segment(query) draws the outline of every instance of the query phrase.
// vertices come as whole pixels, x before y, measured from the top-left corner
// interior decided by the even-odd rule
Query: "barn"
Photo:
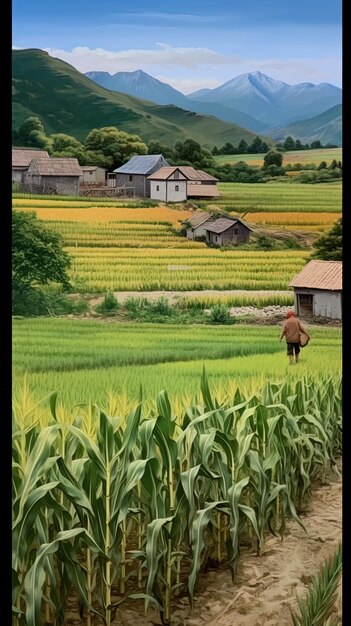
[[[249,242],[250,233],[253,229],[246,225],[243,221],[239,219],[219,218],[212,223],[205,226],[206,234],[206,242],[216,246],[239,245]]]
[[[215,198],[219,197],[219,192],[217,186],[218,179],[204,171],[196,169],[191,166],[180,166],[179,169],[186,177],[188,181],[187,186],[187,198]]]
[[[75,158],[58,157],[45,159],[41,158],[32,160],[27,171],[24,175],[24,185],[26,190],[35,193],[67,195],[79,195],[80,183],[80,178],[82,175],[82,171],[77,159]]]
[[[205,211],[195,211],[187,221],[190,224],[186,231],[186,235],[188,239],[192,240],[196,239],[200,237],[206,237],[206,229],[205,231],[207,225],[214,222],[215,218],[209,213]]]
[[[162,154],[156,155],[137,155],[132,157],[129,161],[113,171],[116,176],[116,188],[129,187],[134,188],[134,195],[146,197],[150,197],[150,182],[146,179],[154,172],[165,166],[169,166],[168,162],[164,158]]]
[[[37,149],[24,147],[12,147],[12,182],[22,183],[24,174],[28,169],[31,162],[33,158],[39,159],[40,158],[50,158],[48,152],[44,150]]]
[[[294,305],[296,314],[301,317],[307,317],[311,316],[342,320],[342,261],[334,261],[311,260],[294,278],[289,284],[294,290]]]
[[[92,165],[87,165],[85,166],[81,166],[82,176],[80,182],[83,184],[102,185],[106,185],[106,174],[107,170],[101,167]]]

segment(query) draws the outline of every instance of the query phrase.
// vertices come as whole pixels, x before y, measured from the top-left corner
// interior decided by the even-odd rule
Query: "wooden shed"
[[[126,163],[114,170],[116,177],[116,187],[118,188],[125,187],[134,188],[134,195],[137,195],[145,197],[150,197],[150,182],[148,178],[151,174],[165,166],[170,166],[161,153],[157,155],[138,155],[134,156]]]
[[[342,320],[342,261],[334,261],[311,260],[294,278],[289,284],[294,290],[294,305],[296,314],[300,317],[309,317],[311,316]]]
[[[206,235],[206,242],[217,246],[234,245],[238,245],[250,242],[249,241],[250,233],[253,229],[248,226],[243,221],[239,219],[219,218],[211,224],[205,225]]]
[[[80,181],[82,184],[105,185],[106,181],[106,175],[107,169],[97,166],[89,165],[81,166],[82,176]]]
[[[211,223],[215,222],[215,218],[209,213],[205,211],[195,211],[187,221],[190,225],[186,231],[186,235],[188,239],[192,240],[196,239],[200,237],[206,237],[206,226]]]
[[[33,148],[21,147],[12,147],[12,182],[22,183],[24,174],[28,169],[31,162],[33,158],[43,158],[50,159],[49,155],[47,151]]]
[[[49,193],[63,195],[79,195],[80,183],[80,178],[83,174],[77,158],[56,157],[58,158],[38,159],[32,159],[28,170],[24,176],[24,181],[26,190],[37,193]]]

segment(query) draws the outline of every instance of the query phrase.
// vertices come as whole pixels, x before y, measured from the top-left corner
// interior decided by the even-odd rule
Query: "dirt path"
[[[231,583],[229,571],[225,569],[207,572],[201,575],[195,601],[194,610],[190,610],[187,598],[175,600],[172,613],[172,626],[292,626],[290,607],[297,608],[296,595],[304,596],[310,579],[329,556],[333,554],[341,537],[342,510],[341,497],[341,479],[334,476],[328,479],[327,485],[315,487],[307,509],[301,518],[307,530],[307,535],[296,522],[291,521],[287,523],[286,534],[283,541],[271,535],[267,536],[263,554],[260,558],[252,553],[242,553],[235,584]],[[123,605],[116,615],[113,626],[161,626],[160,616],[151,607],[145,615],[143,605],[137,601],[131,601],[128,606]],[[76,619],[67,619],[66,626],[84,623]],[[337,605],[338,612],[341,616],[341,592],[340,590]]]

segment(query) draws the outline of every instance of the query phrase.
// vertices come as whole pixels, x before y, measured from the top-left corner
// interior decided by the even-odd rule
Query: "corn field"
[[[14,410],[13,441],[13,610],[15,625],[64,624],[67,599],[75,589],[81,614],[87,624],[113,624],[120,602],[143,598],[147,609],[150,601],[160,611],[163,624],[171,624],[172,602],[179,593],[187,594],[191,603],[195,600],[200,571],[208,558],[226,566],[234,581],[242,542],[248,543],[260,555],[264,550],[266,532],[270,531],[283,539],[286,519],[291,517],[304,528],[298,512],[315,479],[324,479],[326,469],[333,465],[341,447],[341,377],[321,378],[318,382],[305,377],[295,383],[276,384],[267,382],[258,394],[246,395],[238,388],[234,397],[224,403],[218,403],[210,389],[204,372],[201,383],[202,400],[177,415],[173,412],[166,390],[157,394],[155,411],[144,412],[142,396],[127,416],[108,414],[91,405],[91,420],[83,420],[78,414],[72,423],[56,413],[56,392],[50,396],[51,422],[43,429],[36,423],[34,410],[32,424],[27,426],[22,416]]]

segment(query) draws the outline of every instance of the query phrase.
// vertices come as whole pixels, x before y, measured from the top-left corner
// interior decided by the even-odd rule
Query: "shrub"
[[[211,321],[215,322],[216,323],[228,323],[230,320],[230,311],[226,306],[221,304],[217,304],[212,308],[210,316]]]
[[[154,302],[150,304],[150,310],[154,313],[160,314],[163,315],[171,315],[175,311],[174,310],[170,304],[166,297],[163,296]]]
[[[119,304],[113,293],[114,292],[108,291],[105,296],[103,300],[100,304],[95,307],[96,312],[101,313],[109,313],[116,312],[119,308]]]

